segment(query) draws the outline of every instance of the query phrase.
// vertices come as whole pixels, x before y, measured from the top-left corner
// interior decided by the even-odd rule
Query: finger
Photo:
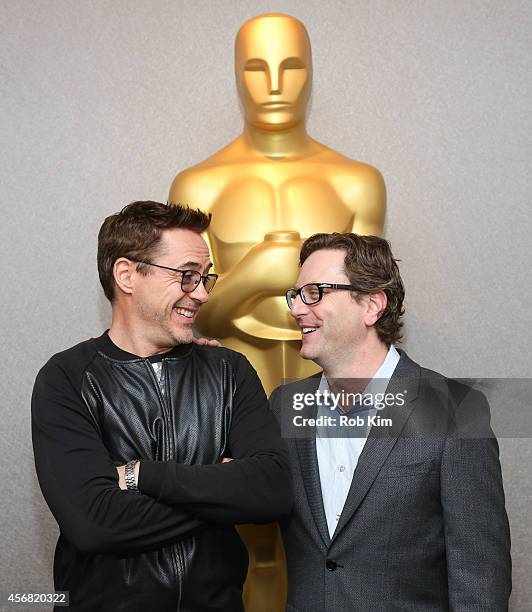
[[[206,338],[199,338],[193,337],[193,338],[192,342],[195,344],[203,346],[208,344],[208,339]]]
[[[218,341],[219,340],[202,337],[200,338],[193,338],[193,343],[202,346],[218,347],[222,346],[220,342]]]

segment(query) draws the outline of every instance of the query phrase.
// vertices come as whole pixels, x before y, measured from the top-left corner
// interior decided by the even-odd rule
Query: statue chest
[[[235,176],[220,193],[209,210],[214,215],[208,232],[219,272],[226,270],[236,263],[253,245],[262,242],[266,233],[284,230],[298,231],[303,239],[317,232],[350,231],[354,217],[353,213],[329,181],[318,174],[314,176],[309,173],[303,176],[293,171],[279,176],[279,172],[252,176],[244,172],[239,176]]]

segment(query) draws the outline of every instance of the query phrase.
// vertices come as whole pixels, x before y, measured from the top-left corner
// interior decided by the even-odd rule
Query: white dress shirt
[[[365,427],[357,436],[335,437],[335,429],[328,427],[317,427],[316,432],[316,447],[323,502],[330,536],[332,537],[342,512],[348,494],[355,469],[366,441],[369,429]],[[385,393],[390,379],[401,356],[392,344],[384,361],[364,390],[365,394]],[[331,407],[319,406],[317,416],[331,416]],[[322,375],[319,390],[323,392],[329,391],[329,386],[326,377]],[[366,411],[365,415],[377,413],[373,407],[370,411]],[[345,430],[345,426],[340,429]]]

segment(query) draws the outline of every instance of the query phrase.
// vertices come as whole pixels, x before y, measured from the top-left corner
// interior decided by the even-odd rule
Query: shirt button
[[[338,467],[338,471],[340,472],[344,472],[346,468],[344,467],[346,466],[341,465],[339,466]]]
[[[336,514],[336,521],[339,521],[341,514]]]

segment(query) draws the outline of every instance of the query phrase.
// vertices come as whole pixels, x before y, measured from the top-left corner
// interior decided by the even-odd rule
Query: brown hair
[[[97,258],[99,278],[106,296],[112,303],[114,296],[114,282],[113,269],[115,261],[120,257],[124,257],[134,261],[143,260],[147,262],[156,254],[162,237],[162,230],[178,228],[187,229],[197,233],[205,231],[209,225],[211,216],[201,211],[178,205],[171,206],[152,201],[135,201],[124,207],[121,211],[106,218],[100,229],[98,236],[98,251]],[[147,274],[149,267],[140,263],[136,266],[138,271]]]
[[[384,291],[387,297],[387,305],[375,325],[376,330],[381,341],[387,345],[400,341],[402,336],[401,331],[403,324],[399,319],[404,313],[403,302],[405,293],[397,262],[393,257],[389,242],[379,237],[373,236],[362,236],[352,233],[341,234],[337,233],[328,234],[322,233],[309,237],[303,244],[300,256],[300,266],[313,252],[324,249],[341,249],[346,251],[344,262],[345,271],[350,282],[357,290],[357,294],[367,294]]]

